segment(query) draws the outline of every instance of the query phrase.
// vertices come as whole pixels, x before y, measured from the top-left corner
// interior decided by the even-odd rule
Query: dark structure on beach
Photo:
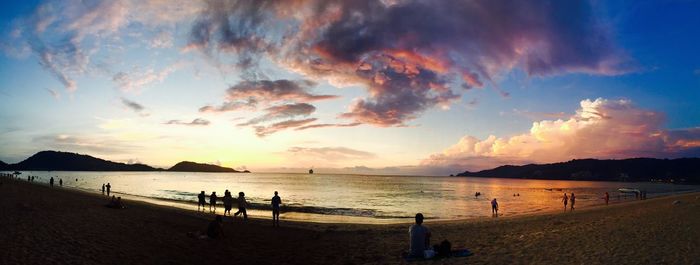
[[[700,182],[700,158],[659,159],[649,158],[633,158],[631,159],[613,160],[579,159],[564,162],[548,164],[531,164],[519,166],[507,165],[476,172],[467,171],[457,174],[457,176],[505,178],[538,179],[613,181],[653,181],[695,184]]]

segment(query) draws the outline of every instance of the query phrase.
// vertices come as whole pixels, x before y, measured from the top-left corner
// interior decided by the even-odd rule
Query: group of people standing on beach
[[[280,206],[282,202],[276,190],[271,200],[273,220],[273,226],[279,227]],[[247,220],[247,209],[250,205],[245,198],[245,193],[241,191],[238,194],[237,200],[238,211],[233,214],[233,218],[242,214],[244,220]],[[233,204],[233,198],[230,191],[226,190],[221,200],[224,206],[224,216],[228,215],[231,216],[231,211]],[[209,195],[209,210],[212,214],[216,212],[217,203],[219,199],[215,191]],[[198,211],[205,211],[207,203],[205,191],[201,191],[198,195]]]

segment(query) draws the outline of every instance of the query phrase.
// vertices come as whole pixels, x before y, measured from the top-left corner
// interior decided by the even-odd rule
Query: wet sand
[[[124,201],[128,208],[119,210],[106,208],[107,198],[99,195],[0,178],[0,264],[122,264],[313,264],[405,264],[400,254],[408,248],[407,224],[381,225],[327,224],[281,221],[282,228],[272,228],[270,220],[252,219],[247,222],[226,218],[224,224],[225,238],[220,240],[203,240],[190,237],[186,233],[205,229],[213,215],[133,201]],[[531,216],[487,218],[464,221],[435,222],[425,221],[433,234],[433,244],[448,238],[454,248],[467,248],[476,254],[465,258],[453,258],[434,261],[417,261],[412,264],[700,264],[700,192],[557,213],[550,213]]]

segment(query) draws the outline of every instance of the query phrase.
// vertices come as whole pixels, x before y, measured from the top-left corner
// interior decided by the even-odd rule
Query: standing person
[[[103,195],[105,194],[105,185],[103,182],[101,190]]]
[[[492,210],[492,214],[496,216],[498,216],[498,203],[496,198],[494,198],[491,202]]]
[[[562,199],[564,206],[564,210],[568,209],[567,208],[568,201],[569,199],[566,193],[565,192]]]
[[[275,191],[273,196],[271,200],[272,209],[273,221],[273,227],[279,227],[279,221],[280,209],[281,199],[278,195],[278,191]]]
[[[200,205],[203,212],[205,210],[206,202],[206,198],[205,191],[201,191],[201,192],[198,196],[198,212],[200,209]]]
[[[54,184],[54,179],[55,178],[51,177],[49,183],[52,188]]]
[[[234,217],[236,217],[240,214],[244,214],[243,215],[244,220],[247,220],[247,213],[246,208],[248,205],[247,201],[245,199],[245,195],[243,192],[239,192],[239,196],[237,200],[238,204],[238,210],[235,214],[234,212]]]
[[[572,212],[574,209],[575,199],[575,195],[572,191],[570,199],[571,204],[571,208],[570,208]]]
[[[215,212],[216,211],[216,207],[217,197],[216,192],[212,192],[212,194],[210,196],[210,207],[209,207],[211,212]],[[213,207],[213,211],[212,209]]]
[[[62,179],[63,178],[59,179],[59,184],[62,188]]]
[[[111,185],[110,183],[106,183],[108,184],[104,187],[106,187],[107,196],[109,196],[111,191]]]
[[[224,216],[228,213],[230,217],[231,213],[230,212],[232,208],[233,199],[230,192],[227,190],[222,200],[225,208]]]
[[[415,224],[411,225],[409,229],[410,244],[409,247],[409,256],[411,257],[424,258],[424,251],[429,248],[430,244],[429,245],[431,234],[430,230],[426,227],[422,225],[424,217],[421,212],[415,215]]]
[[[609,193],[607,192],[605,192],[604,200],[605,200],[606,205],[608,205],[609,201]]]

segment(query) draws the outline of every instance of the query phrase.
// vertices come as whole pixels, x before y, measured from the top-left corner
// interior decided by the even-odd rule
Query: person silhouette
[[[211,212],[215,212],[216,211],[216,207],[217,197],[216,192],[212,192],[212,194],[210,196],[210,210]]]
[[[63,183],[61,178],[60,180],[59,178],[59,184],[62,188],[62,183]]]
[[[108,184],[104,187],[106,187],[107,196],[109,196],[111,191],[111,185],[110,183],[106,183]]]
[[[234,217],[236,217],[240,214],[244,214],[243,215],[244,220],[247,220],[247,213],[246,208],[248,205],[248,204],[245,198],[245,194],[243,192],[239,192],[239,196],[237,200],[238,204],[238,210],[235,214],[234,212]]]
[[[569,198],[568,197],[566,193],[565,192],[562,199],[564,206],[564,210],[566,211]]]
[[[230,216],[232,207],[233,199],[230,192],[227,190],[222,200],[225,208],[224,216],[225,216],[227,212]]]
[[[206,206],[206,198],[205,191],[201,191],[201,192],[198,196],[198,211],[200,210],[200,206],[201,206],[201,210],[204,211]]]
[[[607,192],[605,192],[604,200],[605,200],[606,205],[610,204],[609,203],[609,193]]]
[[[52,176],[49,181],[50,186],[53,187],[54,183],[54,179]]]
[[[499,206],[496,198],[494,198],[491,202],[492,209],[492,213],[494,216],[498,216],[498,210]]]
[[[105,185],[103,182],[101,190],[103,195],[105,194]]]
[[[278,195],[278,191],[275,191],[273,196],[271,200],[272,209],[273,221],[273,227],[279,227],[279,221],[280,209],[281,199]]]
[[[571,204],[570,209],[572,211],[574,210],[575,200],[575,195],[572,191],[570,198],[569,199]]]
[[[409,227],[409,237],[410,241],[409,250],[409,256],[412,257],[423,258],[425,250],[429,248],[430,244],[429,245],[431,234],[430,230],[426,227],[422,225],[424,218],[423,213],[417,213],[415,216],[415,223]]]

